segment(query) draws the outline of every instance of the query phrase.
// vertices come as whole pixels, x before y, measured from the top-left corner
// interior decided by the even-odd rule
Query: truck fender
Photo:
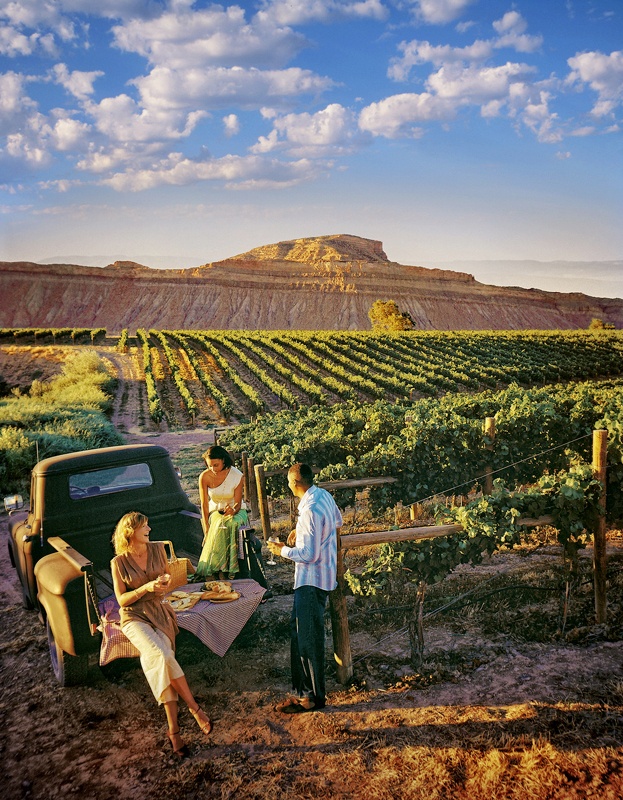
[[[85,578],[83,572],[60,553],[54,553],[41,558],[34,567],[38,590],[37,597],[50,625],[55,641],[62,650],[72,656],[84,655],[96,651],[99,647],[100,637],[91,635],[85,590]]]

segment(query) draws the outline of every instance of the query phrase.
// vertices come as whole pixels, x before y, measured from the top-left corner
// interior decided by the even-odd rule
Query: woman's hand
[[[294,547],[296,543],[296,531],[295,529],[290,532],[290,533],[287,538],[287,546],[292,547]]]

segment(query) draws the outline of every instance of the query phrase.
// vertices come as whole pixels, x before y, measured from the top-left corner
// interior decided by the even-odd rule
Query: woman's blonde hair
[[[133,511],[125,514],[119,521],[116,526],[112,539],[113,548],[116,555],[120,555],[131,551],[131,540],[136,530],[148,522],[148,518],[143,514],[139,512]]]

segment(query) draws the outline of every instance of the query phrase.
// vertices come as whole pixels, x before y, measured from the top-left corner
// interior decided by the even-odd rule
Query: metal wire
[[[514,462],[489,473],[466,481],[458,485],[441,490],[423,498],[409,502],[407,505],[411,505],[422,502],[453,491],[469,484],[482,480],[488,476],[497,474],[518,465],[539,457],[555,450],[560,449],[581,440],[592,437],[592,432],[564,443],[552,447]]]

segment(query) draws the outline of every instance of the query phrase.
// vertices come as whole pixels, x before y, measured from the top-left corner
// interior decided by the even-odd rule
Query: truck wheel
[[[46,628],[48,643],[53,671],[60,685],[64,687],[79,685],[85,683],[88,675],[88,655],[73,656],[65,652],[59,647],[54,638],[49,619],[46,619]]]
[[[27,610],[32,610],[34,607],[27,590],[23,585],[22,588],[22,607]]]

